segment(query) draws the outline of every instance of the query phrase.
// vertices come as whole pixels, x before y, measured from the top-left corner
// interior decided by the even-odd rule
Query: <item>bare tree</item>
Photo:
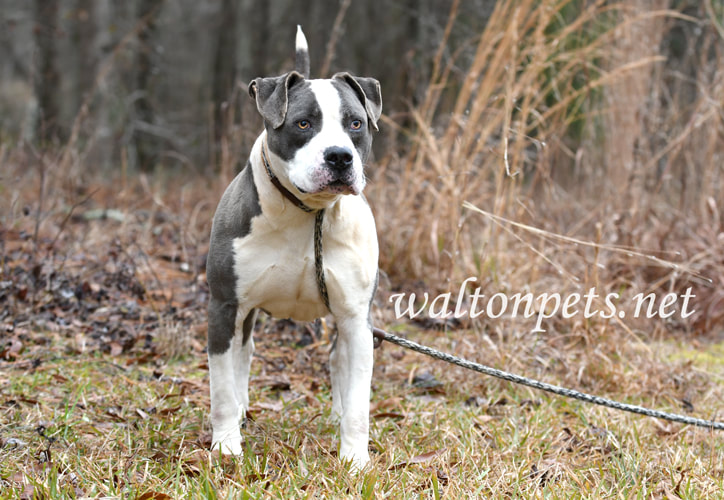
[[[248,60],[246,65],[249,73],[247,76],[251,78],[268,75],[271,46],[277,43],[272,38],[270,28],[270,2],[252,2],[247,7],[244,17],[246,21],[245,23],[249,28],[244,30],[245,43],[248,44]],[[291,53],[290,43],[291,35],[287,41],[287,53]]]
[[[150,170],[154,168],[158,160],[159,147],[157,134],[154,133],[154,112],[151,98],[152,94],[151,82],[153,73],[156,35],[156,26],[155,19],[164,0],[139,0],[137,8],[137,20],[142,25],[138,34],[138,48],[136,56],[136,90],[137,94],[134,104],[135,119],[133,140],[136,152],[137,165],[143,170]]]
[[[237,0],[223,0],[219,14],[218,35],[214,61],[212,91],[212,101],[214,109],[214,138],[217,148],[226,128],[225,119],[225,110],[235,82],[237,69],[236,61],[237,51],[236,24]]]
[[[72,45],[76,47],[75,62],[75,96],[74,109],[78,111],[88,91],[92,88],[95,74],[97,55],[94,45],[96,35],[95,12],[96,0],[75,0],[72,16],[73,21],[71,35]]]
[[[61,128],[59,122],[59,111],[58,92],[60,77],[56,65],[56,40],[58,12],[58,0],[34,0],[34,13],[35,25],[33,30],[36,48],[34,84],[34,90],[38,107],[34,129],[37,141],[48,142],[61,138]]]

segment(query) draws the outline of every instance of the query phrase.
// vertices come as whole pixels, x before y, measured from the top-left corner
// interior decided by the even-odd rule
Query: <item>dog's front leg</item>
[[[340,419],[340,459],[351,460],[354,466],[361,469],[369,460],[368,448],[369,434],[369,411],[371,379],[373,370],[373,337],[366,317],[337,319],[338,333],[335,346],[330,358],[330,370],[332,382],[333,404],[333,412],[338,412]]]
[[[240,371],[238,367],[239,359],[237,358],[243,349],[240,332],[235,331],[237,312],[237,304],[228,302],[223,302],[212,297],[209,304],[209,313],[208,334],[209,342],[208,357],[209,365],[212,435],[212,449],[217,449],[224,454],[242,455],[242,441],[238,421],[243,414],[243,387],[239,387],[238,375]]]
[[[250,368],[254,350],[253,330],[257,314],[255,308],[245,316],[238,314],[236,321],[236,333],[232,342],[232,351],[234,367],[235,385],[237,401],[240,407],[239,412],[240,418],[244,417],[249,407],[249,398],[248,389],[250,374]]]

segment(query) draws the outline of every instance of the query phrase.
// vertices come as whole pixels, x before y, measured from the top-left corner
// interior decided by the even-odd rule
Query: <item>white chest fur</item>
[[[325,314],[324,305],[320,305],[314,271],[313,229],[314,219],[307,217],[310,221],[296,220],[297,224],[281,228],[273,228],[262,214],[254,220],[250,234],[234,241],[235,273],[237,280],[237,295],[240,305],[247,307],[259,307],[278,318],[290,318],[307,321]]]
[[[235,239],[233,243],[237,284],[237,297],[243,309],[260,308],[276,317],[308,321],[328,314],[319,293],[315,275],[314,244],[313,240],[315,215],[304,212],[284,200],[283,207],[267,205],[262,200],[262,214],[252,219],[251,232],[244,237]],[[330,208],[326,210],[322,232],[323,259],[331,309],[334,314],[355,315],[367,310],[375,283],[378,261],[378,250],[375,226],[370,208],[360,196],[343,196]],[[260,194],[269,187],[263,181],[257,183]],[[255,177],[264,174],[255,168]]]

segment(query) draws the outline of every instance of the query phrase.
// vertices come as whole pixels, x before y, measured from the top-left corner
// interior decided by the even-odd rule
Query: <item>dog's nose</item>
[[[353,165],[353,153],[347,148],[334,146],[326,149],[324,153],[324,159],[327,165],[334,170],[341,171],[348,169]]]

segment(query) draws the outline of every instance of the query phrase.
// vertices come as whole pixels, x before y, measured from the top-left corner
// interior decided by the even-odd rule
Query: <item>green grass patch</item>
[[[50,357],[31,364],[6,363],[2,373],[0,476],[2,498],[69,498],[92,497],[131,498],[440,498],[444,497],[645,498],[670,495],[685,498],[715,498],[724,488],[724,437],[707,431],[654,421],[535,392],[454,369],[388,345],[378,352],[371,415],[371,465],[358,475],[337,459],[337,428],[329,420],[330,394],[325,372],[291,375],[290,389],[280,389],[268,381],[264,359],[272,356],[280,346],[260,338],[251,387],[251,417],[245,424],[246,454],[236,459],[208,454],[209,441],[207,376],[202,359],[187,358],[162,366],[134,364],[131,357],[102,354]],[[667,400],[653,395],[614,393],[606,396],[639,401],[650,406],[666,406]],[[454,335],[441,336],[433,332],[414,332],[421,339],[450,349]],[[696,402],[698,413],[715,414],[718,403],[707,398]],[[721,382],[709,381],[704,388],[710,394],[722,392]],[[326,346],[307,351],[314,359],[326,357]],[[427,370],[427,384],[408,383]]]

